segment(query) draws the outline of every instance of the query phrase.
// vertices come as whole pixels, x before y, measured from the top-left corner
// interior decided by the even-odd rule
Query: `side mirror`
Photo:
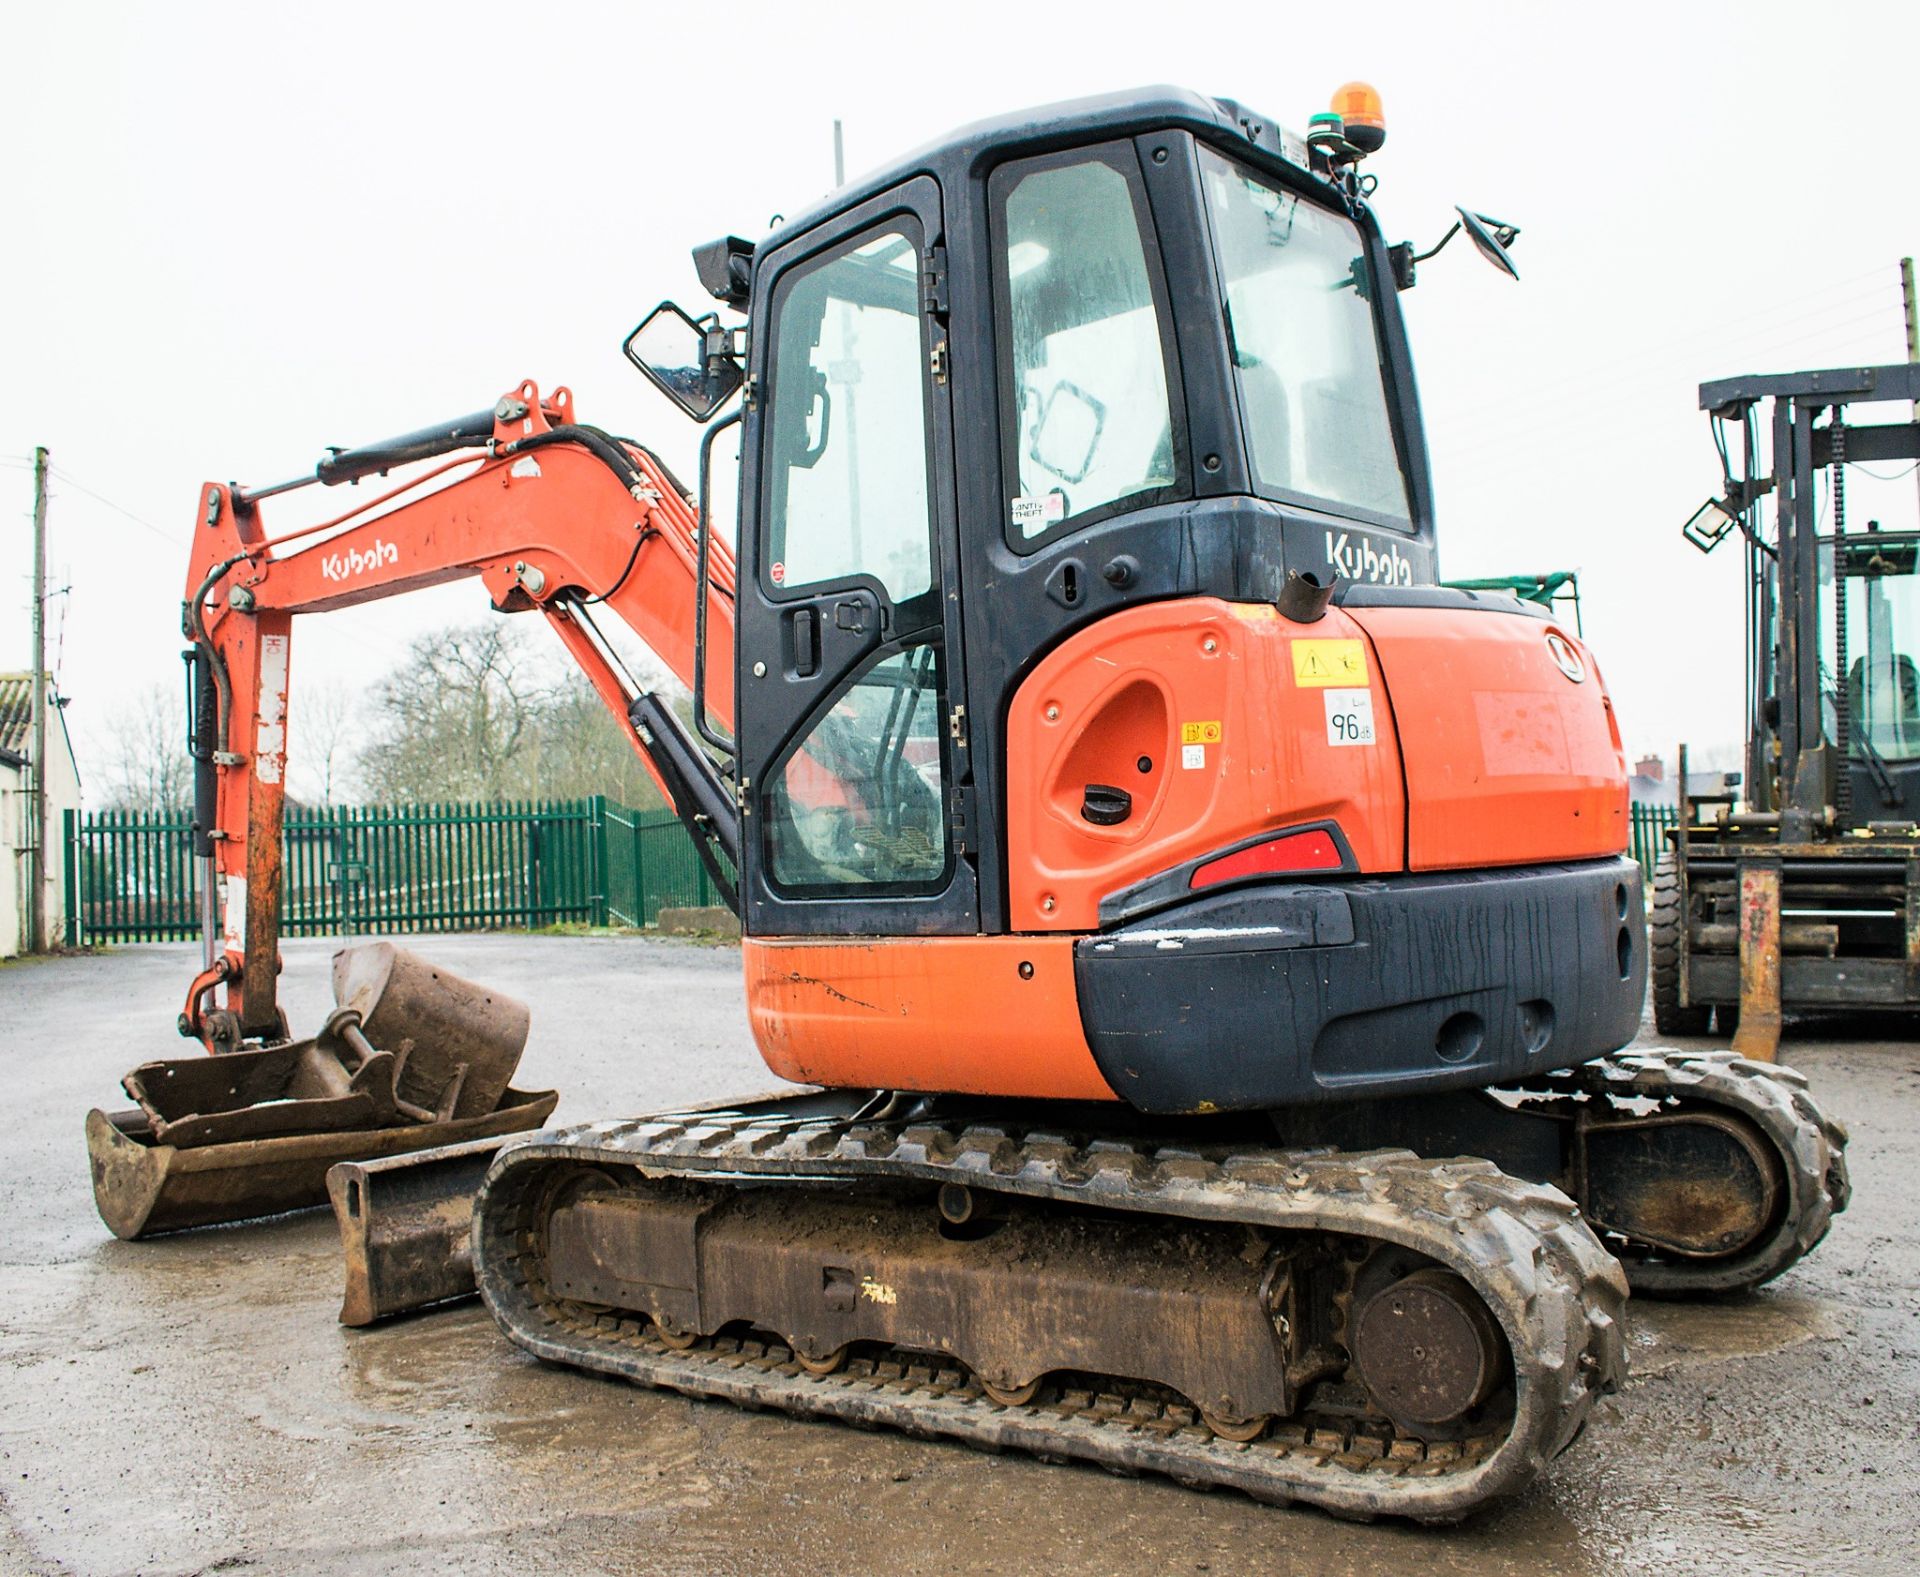
[[[1456,206],[1462,226],[1481,254],[1495,266],[1517,280],[1519,276],[1507,250],[1519,234],[1519,228]]]
[[[1389,248],[1388,255],[1396,288],[1402,291],[1412,288],[1416,278],[1416,265],[1438,255],[1455,236],[1464,230],[1484,258],[1516,280],[1520,277],[1507,251],[1520,234],[1518,227],[1456,205],[1457,220],[1434,247],[1425,252],[1415,253],[1410,242]]]
[[[728,333],[712,318],[696,321],[670,300],[659,304],[626,339],[623,349],[628,359],[657,387],[694,420],[705,423],[743,383],[745,374],[728,346]]]

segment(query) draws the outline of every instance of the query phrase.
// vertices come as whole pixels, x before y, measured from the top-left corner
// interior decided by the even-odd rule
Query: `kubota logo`
[[[1370,538],[1362,536],[1357,542],[1346,532],[1326,532],[1326,555],[1339,577],[1354,581],[1366,581],[1383,584],[1409,586],[1413,584],[1412,561],[1401,556],[1396,545],[1390,543],[1378,549]]]
[[[342,581],[385,565],[397,564],[399,556],[397,546],[377,538],[364,550],[353,548],[344,553],[336,552],[323,559],[320,566],[323,577],[333,581]]]
[[[1550,656],[1562,673],[1572,682],[1581,683],[1586,675],[1585,665],[1577,651],[1567,639],[1557,632],[1549,632],[1545,637]]]

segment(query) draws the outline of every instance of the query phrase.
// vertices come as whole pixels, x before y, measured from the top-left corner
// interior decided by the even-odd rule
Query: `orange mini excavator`
[[[1618,1053],[1640,1024],[1647,959],[1618,725],[1591,653],[1540,608],[1437,585],[1430,475],[1398,296],[1430,253],[1383,240],[1360,163],[1383,139],[1376,96],[1356,84],[1301,139],[1239,104],[1156,88],[975,125],[840,190],[754,244],[728,237],[693,254],[719,310],[696,318],[663,303],[628,340],[630,357],[706,431],[697,502],[646,448],[582,423],[568,394],[523,383],[478,415],[331,457],[281,489],[205,488],[185,605],[203,682],[203,829],[227,916],[185,1020],[221,1060],[284,1038],[275,998],[284,714],[292,618],[474,575],[501,612],[538,611],[619,716],[741,916],[750,1026],[769,1068],[809,1092],[542,1133],[501,1150],[472,1205],[478,1288],[510,1339],[544,1358],[691,1394],[889,1426],[1367,1514],[1449,1519],[1532,1478],[1621,1377],[1625,1295],[1749,1288],[1815,1245],[1847,1195],[1840,1134],[1793,1073],[1714,1054]],[[359,479],[421,461],[433,466],[321,527],[273,536],[261,506],[286,487]],[[595,621],[622,619],[694,693],[691,723],[633,679]],[[740,425],[738,550],[702,529],[714,434]],[[1463,209],[1455,228],[1506,269],[1514,229]]]

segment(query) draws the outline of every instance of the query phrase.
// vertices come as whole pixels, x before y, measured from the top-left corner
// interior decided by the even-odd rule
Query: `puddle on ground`
[[[1769,1355],[1810,1340],[1831,1339],[1845,1334],[1836,1306],[1822,1300],[1785,1294],[1762,1294],[1746,1300],[1721,1303],[1685,1303],[1636,1300],[1629,1307],[1629,1347],[1632,1372],[1640,1376],[1663,1373],[1689,1364]]]

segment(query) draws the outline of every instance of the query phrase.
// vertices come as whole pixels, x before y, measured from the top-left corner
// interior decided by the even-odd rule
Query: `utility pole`
[[[841,119],[836,118],[833,123],[834,178],[836,189],[845,184],[843,126]],[[1911,301],[1911,260],[1908,260],[1909,301]],[[1909,314],[1910,334],[1911,338],[1911,310]]]
[[[35,449],[34,474],[35,494],[33,524],[31,759],[32,799],[30,882],[28,889],[27,948],[30,953],[40,953],[46,944],[44,891],[47,878],[47,800],[45,783],[47,679],[45,664],[46,532],[48,450],[43,445]]]
[[[1920,311],[1916,311],[1915,260],[1910,256],[1902,259],[1900,264],[1908,358],[1909,363],[1920,363]],[[1914,422],[1920,423],[1920,401],[1915,401],[1912,408]],[[1916,466],[1916,486],[1920,488],[1920,466]]]

